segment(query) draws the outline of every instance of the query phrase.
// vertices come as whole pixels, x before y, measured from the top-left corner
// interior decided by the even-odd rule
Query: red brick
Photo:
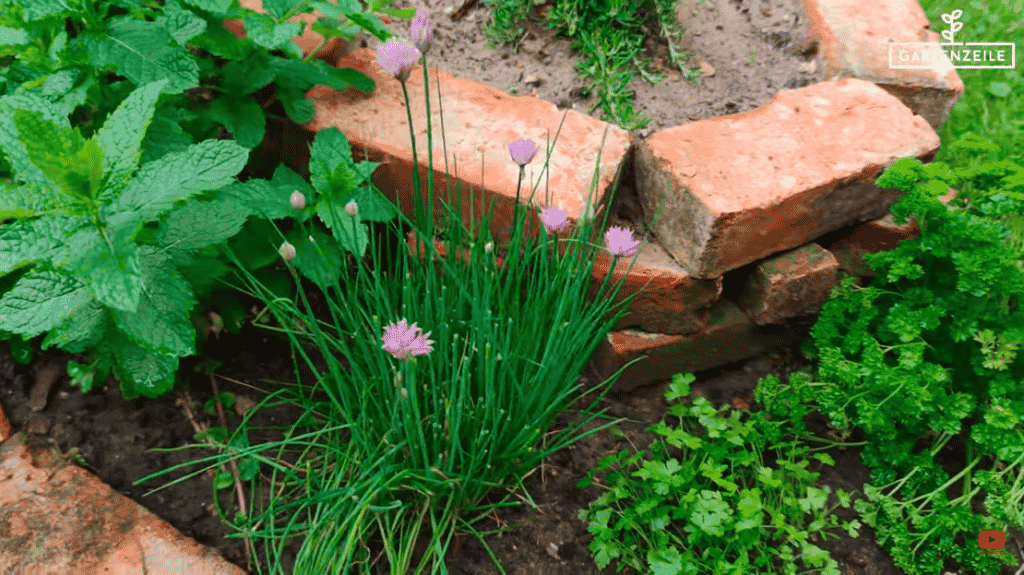
[[[815,314],[819,312],[822,305],[828,298],[837,281],[839,264],[832,254],[815,243],[811,243],[789,252],[768,258],[758,263],[737,300],[738,304],[757,325],[779,323],[787,319]]]
[[[590,201],[595,207],[604,205],[617,172],[622,167],[633,138],[629,132],[573,110],[559,111],[554,104],[528,96],[512,96],[496,89],[431,68],[431,98],[433,137],[435,224],[444,225],[444,201],[455,207],[457,193],[460,198],[463,222],[481,221],[485,210],[495,201],[495,214],[490,231],[501,244],[510,241],[520,170],[510,157],[508,144],[523,137],[537,142],[540,151],[527,167],[518,200],[524,205],[532,197],[538,207],[556,206],[566,211],[572,223],[583,217],[598,159],[601,165],[596,190]],[[377,65],[373,50],[359,48],[340,60],[338,66],[358,70],[375,80],[378,89],[370,95],[353,90],[342,93],[324,86],[316,86],[306,94],[317,101],[316,117],[304,127],[314,133],[335,126],[345,134],[358,158],[381,163],[372,176],[373,183],[393,201],[401,197],[401,207],[411,219],[414,199],[427,198],[427,135],[422,66],[415,66],[406,82],[416,131],[416,146],[422,195],[413,193],[413,157],[406,106],[401,84]],[[448,186],[436,84],[440,82],[444,108],[446,145],[452,185]],[[545,149],[549,137],[553,138],[561,123],[558,140],[554,142],[548,169],[544,171]],[[541,225],[535,211],[527,212],[537,237]],[[529,182],[540,183],[536,192]],[[549,185],[550,199],[546,194],[545,185]]]
[[[948,60],[943,68],[892,69],[889,63],[890,42],[941,42],[939,34],[929,29],[930,24],[920,4],[913,0],[807,0],[806,5],[811,36],[819,41],[827,72],[830,76],[855,77],[873,82],[890,93],[923,118],[938,132],[964,90],[964,85]]]
[[[874,179],[897,159],[909,156],[930,160],[938,149],[940,140],[930,126],[895,98],[868,81],[847,79],[813,85],[799,90],[781,90],[768,104],[752,111],[698,121],[657,132],[639,143],[635,164],[637,186],[646,214],[654,214],[664,205],[660,220],[652,224],[660,241],[673,258],[696,278],[712,278],[770,255],[811,242],[819,236],[857,222],[881,217],[903,192],[875,187]]]
[[[151,575],[245,575],[243,570],[227,562],[216,552],[181,534],[131,499],[119,494],[82,468],[71,464],[61,464],[49,450],[26,445],[24,433],[17,433],[0,448],[0,523],[5,525],[0,541],[0,572],[14,574],[134,575],[144,573]]]
[[[753,356],[775,347],[795,343],[795,337],[791,332],[778,326],[759,327],[753,324],[740,308],[727,300],[721,300],[712,307],[712,322],[702,333],[687,335],[653,334],[631,330],[610,332],[605,341],[601,342],[592,358],[591,366],[601,382],[634,359],[642,358],[625,369],[611,389],[616,393],[626,393],[638,387],[659,383],[670,379],[674,374],[701,371]]]

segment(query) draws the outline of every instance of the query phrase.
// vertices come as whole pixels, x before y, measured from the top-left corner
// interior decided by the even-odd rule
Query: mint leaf
[[[243,21],[245,25],[247,37],[251,39],[258,45],[269,50],[281,48],[293,38],[301,34],[303,26],[301,22],[287,22],[276,23],[272,16],[246,9],[243,13]]]
[[[185,0],[186,4],[191,5],[211,13],[216,16],[226,16],[234,0]]]
[[[393,203],[374,185],[370,184],[357,187],[352,193],[339,200],[339,204],[343,206],[351,201],[355,201],[359,207],[359,219],[363,221],[388,222],[397,216],[397,209]]]
[[[106,30],[101,32],[87,31],[75,39],[86,48],[90,58],[97,68],[113,67],[118,74],[126,77],[139,87],[163,79],[169,80],[161,89],[168,94],[179,94],[188,89],[197,86],[199,82],[198,65],[190,56],[184,47],[172,48],[167,30],[156,23],[138,20],[125,15],[108,20]]]
[[[55,125],[57,130],[71,128],[67,118],[59,114],[50,103],[38,96],[25,94],[0,96],[0,144],[13,170],[21,181],[38,186],[55,188],[57,184],[32,162],[14,119],[14,110],[42,113],[42,119]]]
[[[0,227],[0,275],[21,267],[40,261],[48,261],[61,268],[71,253],[66,245],[68,237],[88,225],[88,220],[80,217],[53,217],[7,223]]]
[[[155,220],[171,209],[175,202],[186,199],[206,190],[217,189],[232,182],[235,175],[242,170],[248,158],[248,151],[233,142],[220,140],[207,140],[189,147],[185,152],[171,153],[142,167],[120,196],[100,210],[103,217],[113,223],[120,223],[131,220],[142,222]]]
[[[313,186],[320,194],[327,194],[331,192],[332,176],[337,168],[344,163],[351,162],[352,156],[351,146],[343,133],[337,127],[331,127],[317,133],[310,150],[310,179]]]
[[[251,98],[234,98],[220,97],[212,102],[208,111],[211,118],[225,126],[232,133],[235,142],[239,145],[249,149],[255,148],[264,138],[266,126],[266,117],[262,107]]]
[[[335,240],[318,229],[314,227],[310,238],[301,228],[295,228],[286,235],[288,240],[296,249],[296,258],[294,264],[301,273],[326,291],[328,287],[337,285],[341,270],[341,252]],[[362,224],[356,224],[355,228],[363,233],[356,239],[365,251],[367,239],[365,228]]]
[[[127,226],[109,228],[103,233],[92,227],[81,229],[70,238],[68,245],[71,251],[71,269],[89,284],[99,301],[113,308],[129,311],[137,308],[142,286],[142,280],[139,262],[138,246],[134,240],[135,229]]]
[[[71,353],[79,353],[84,352],[100,343],[108,325],[106,309],[94,299],[77,312],[67,317],[51,329],[40,345],[41,349],[45,350],[53,346],[57,346]]]
[[[152,246],[141,246],[140,251],[140,265],[144,279],[143,302],[135,311],[114,310],[114,321],[137,345],[159,354],[172,354],[178,356],[186,356],[194,353],[195,330],[189,319],[189,311],[197,304],[191,289],[174,267],[166,254]]]
[[[276,19],[281,20],[296,3],[292,0],[264,0],[262,4],[263,9]],[[359,7],[359,11],[361,11],[362,7]]]
[[[294,188],[276,186],[266,180],[258,179],[252,179],[245,182],[232,184],[221,188],[220,195],[223,199],[233,201],[245,207],[247,215],[252,214],[259,214],[270,220],[287,217],[295,213],[288,200]]]
[[[234,236],[240,231],[248,216],[249,212],[234,199],[222,199],[211,202],[202,202],[193,198],[186,201],[183,206],[175,209],[167,216],[156,237],[160,245],[178,251],[195,251],[226,240]]]
[[[184,132],[178,122],[172,115],[158,110],[147,130],[142,146],[143,151],[141,159],[142,163],[149,163],[173,152],[183,152],[194,143],[192,137]]]
[[[192,12],[184,9],[171,1],[164,5],[162,14],[154,20],[154,23],[164,28],[179,46],[185,46],[188,41],[204,32],[208,26],[204,20]]]
[[[65,0],[26,0],[21,3],[26,16],[28,20],[37,20],[46,17],[66,14],[74,11]]]
[[[87,304],[93,300],[92,294],[81,282],[67,274],[49,269],[36,269],[28,272],[8,291],[0,299],[0,329],[31,337],[49,330]]]
[[[53,216],[74,214],[82,212],[77,201],[63,194],[54,188],[25,184],[19,185],[0,182],[0,220],[9,218],[22,219],[47,215]],[[0,236],[3,233],[0,227]],[[0,260],[4,255],[0,254]]]
[[[154,353],[135,344],[121,333],[115,332],[110,347],[117,361],[113,367],[121,386],[122,395],[129,400],[143,396],[155,399],[172,390],[179,361],[176,356]]]
[[[21,140],[30,162],[41,170],[52,182],[57,182],[65,172],[62,160],[77,153],[84,144],[84,140],[78,132],[68,127],[59,128],[52,122],[47,121],[41,112],[13,109],[13,118],[19,134],[32,135]],[[66,194],[73,196],[80,195],[82,191],[69,189],[62,185]]]
[[[138,167],[141,156],[143,139],[154,116],[154,107],[162,89],[167,83],[167,79],[162,79],[145,85],[134,91],[114,110],[95,136],[104,154],[103,172],[107,186],[103,195],[110,199],[123,190],[131,176]]]

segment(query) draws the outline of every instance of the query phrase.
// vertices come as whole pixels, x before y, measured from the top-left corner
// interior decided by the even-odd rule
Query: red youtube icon
[[[1005,533],[1000,530],[983,530],[979,532],[978,539],[978,545],[980,549],[993,550],[1003,549],[1005,546]]]

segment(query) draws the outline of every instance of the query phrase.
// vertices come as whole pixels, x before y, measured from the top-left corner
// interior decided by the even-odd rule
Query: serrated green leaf
[[[336,127],[330,127],[317,133],[310,151],[310,180],[314,188],[321,194],[328,194],[332,192],[331,183],[332,175],[338,167],[344,163],[351,163],[352,157],[351,147],[345,135]]]
[[[41,344],[41,349],[45,350],[51,347],[56,346],[70,353],[80,353],[92,348],[101,342],[108,324],[105,308],[95,300],[87,304],[75,314],[69,316],[50,330]]]
[[[185,46],[189,40],[203,33],[206,29],[207,25],[205,21],[194,13],[183,9],[175,3],[169,1],[163,8],[163,13],[153,21],[163,27],[179,46]]]
[[[682,557],[678,550],[674,548],[665,549],[651,550],[647,552],[647,560],[654,575],[677,575],[682,572]]]
[[[51,16],[59,15],[73,11],[65,0],[23,0],[21,3],[24,13],[28,20],[36,20]]]
[[[240,231],[248,216],[248,211],[234,199],[226,198],[211,202],[201,202],[193,198],[186,201],[184,205],[171,211],[163,222],[157,235],[157,241],[163,246],[180,251],[198,250],[231,238]]]
[[[143,396],[151,398],[158,398],[170,391],[173,387],[175,374],[177,370],[179,361],[175,356],[154,353],[136,345],[121,333],[110,343],[116,359],[114,370],[121,385],[121,391],[124,398],[130,400]]]
[[[81,149],[69,156],[60,157],[61,173],[56,180],[59,186],[72,198],[81,198],[82,203],[87,203],[89,198],[94,198],[99,195],[103,180],[103,168],[104,154],[95,140],[83,141]]]
[[[150,163],[172,152],[183,152],[194,143],[192,137],[183,131],[177,120],[165,113],[158,112],[155,116],[147,131],[146,136],[142,144],[143,153],[141,159],[142,163]]]
[[[281,20],[296,3],[292,0],[263,0],[262,7],[265,10],[276,19]]]
[[[276,23],[272,16],[250,10],[245,10],[242,17],[245,27],[247,37],[253,40],[258,45],[269,50],[273,50],[281,48],[293,38],[301,34],[303,26],[301,22],[287,22]]]
[[[384,222],[392,221],[397,215],[397,207],[371,183],[367,185],[360,186],[347,196],[337,202],[343,206],[351,201],[355,201],[359,207],[359,219],[363,221]]]
[[[29,161],[43,172],[50,181],[58,183],[66,169],[62,161],[81,149],[85,141],[75,129],[59,127],[46,120],[43,114],[25,109],[14,108],[10,111],[18,134],[32,134],[21,139]],[[69,195],[76,196],[78,191],[61,186]]]
[[[223,16],[227,15],[228,11],[232,4],[232,0],[185,0],[185,3],[211,13],[217,16]]]
[[[238,234],[228,241],[228,248],[235,256],[243,267],[251,271],[259,270],[280,260],[278,249],[282,240],[282,233],[275,228],[270,220],[262,218],[251,218]]]
[[[47,269],[33,269],[20,278],[13,288],[0,297],[0,329],[27,336],[32,337],[49,330],[90,302],[93,298],[87,287],[75,278],[59,271]]]
[[[67,239],[89,223],[84,217],[44,217],[27,221],[13,222],[0,226],[0,274],[5,274],[19,267],[39,261],[48,261],[61,268],[70,256],[70,251],[66,245]]]
[[[273,81],[276,72],[267,66],[267,62],[270,57],[265,52],[259,51],[255,52],[244,60],[235,60],[227,62],[223,67],[222,92],[226,94],[232,94],[237,98],[243,95],[249,95],[266,86]]]
[[[215,100],[211,103],[208,113],[213,120],[222,124],[233,134],[235,143],[249,149],[255,148],[264,138],[266,127],[266,117],[261,106],[251,98],[233,99],[223,97]]]
[[[183,152],[169,154],[142,167],[120,196],[102,208],[101,213],[108,222],[119,224],[130,221],[146,222],[155,220],[171,209],[175,202],[187,199],[205,190],[215,190],[233,182],[234,176],[242,170],[248,158],[248,151],[233,142],[221,140],[206,140],[192,146]]]
[[[390,31],[384,25],[380,18],[372,14],[359,11],[347,14],[346,15],[347,18],[369,32],[382,41],[386,41],[390,36]]]
[[[0,182],[0,220],[11,218],[20,219],[41,216],[56,216],[77,214],[83,211],[83,206],[54,188],[25,184],[19,185]]]
[[[330,190],[330,197],[342,198],[354,192],[357,186],[363,181],[363,177],[350,162],[342,162],[332,172],[329,180]]]
[[[315,0],[310,4],[310,8],[321,12],[327,16],[335,18],[339,18],[348,14],[363,12],[363,7],[358,0],[338,0],[337,3]]]
[[[155,112],[155,105],[162,89],[167,83],[166,78],[145,85],[133,91],[109,116],[94,138],[104,153],[103,171],[107,186],[102,195],[107,201],[122,191],[137,168],[142,154],[142,143]]]
[[[247,214],[260,215],[270,220],[292,216],[294,212],[290,205],[289,199],[293,190],[279,188],[266,180],[258,179],[252,179],[245,182],[229,185],[220,189],[220,196],[227,200],[232,200],[245,207]]]
[[[97,68],[101,69],[112,66],[118,74],[126,77],[139,87],[163,79],[169,80],[162,88],[164,93],[177,94],[197,86],[199,81],[198,65],[184,47],[171,48],[169,33],[158,24],[121,16],[109,20],[105,31],[85,31],[77,40],[85,46],[90,58]]]
[[[316,105],[314,101],[305,97],[305,93],[300,90],[292,90],[285,89],[279,90],[278,97],[285,109],[286,113],[291,120],[299,124],[305,124],[310,122],[314,119],[316,110]]]
[[[67,242],[70,249],[71,269],[88,284],[99,301],[111,307],[122,310],[133,310],[137,308],[142,286],[138,247],[134,239],[135,230],[128,226],[117,227],[108,227],[104,234],[92,227],[81,228]]]
[[[58,115],[65,118],[74,112],[77,107],[82,105],[87,101],[89,89],[95,85],[95,79],[80,69],[64,69],[45,76],[41,76],[31,81],[21,84],[14,94],[36,96],[47,102]]]
[[[329,287],[337,285],[340,274],[341,259],[342,255],[337,244],[332,237],[325,234],[318,229],[313,228],[311,236],[315,241],[310,241],[309,235],[300,228],[295,228],[286,235],[288,240],[296,249],[296,258],[293,263],[303,275],[325,290]]]
[[[114,310],[113,315],[116,325],[137,344],[159,354],[170,354],[181,357],[194,354],[195,330],[189,318],[189,312],[197,303],[191,289],[175,268],[166,254],[152,246],[142,246],[139,250],[144,289],[141,294],[145,305],[139,305],[135,311]]]
[[[268,66],[276,72],[275,78],[280,87],[296,87],[303,92],[315,84],[320,84],[343,91],[353,87],[366,94],[372,93],[376,88],[375,81],[359,71],[351,68],[336,68],[320,60],[301,61],[276,58],[269,59]]]

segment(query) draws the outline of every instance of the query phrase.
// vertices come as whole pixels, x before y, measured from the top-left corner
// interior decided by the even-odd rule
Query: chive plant
[[[400,208],[398,215],[428,252],[413,258],[403,236],[399,244],[400,274],[370,273],[360,266],[327,296],[330,319],[315,316],[303,289],[297,290],[299,301],[278,299],[246,271],[246,282],[276,319],[289,338],[298,376],[300,361],[317,374],[312,386],[277,390],[257,407],[270,406],[273,400],[300,406],[303,416],[284,431],[284,439],[217,456],[221,465],[230,457],[252,457],[270,471],[269,488],[256,476],[252,483],[253,493],[268,494],[266,508],[234,523],[245,536],[263,538],[266,558],[256,563],[279,573],[285,540],[305,536],[293,573],[369,573],[375,563],[390,573],[446,572],[443,560],[455,531],[469,532],[484,541],[473,525],[504,503],[481,503],[491,490],[524,491],[523,478],[547,456],[616,422],[584,432],[580,430],[597,416],[594,401],[567,429],[547,433],[555,418],[584,393],[579,382],[588,359],[637,294],[613,304],[624,279],[611,285],[607,274],[593,303],[587,301],[597,247],[595,243],[597,229],[589,216],[558,238],[571,225],[564,210],[549,205],[537,214],[544,229],[523,234],[528,212],[519,206],[525,166],[532,162],[539,146],[525,137],[509,144],[510,158],[520,166],[512,236],[501,263],[493,253],[493,204],[480,228],[469,229],[448,203],[441,203],[452,223],[446,231],[456,247],[471,238],[469,254],[453,249],[441,254],[434,246],[432,129],[426,57],[433,37],[427,12],[418,9],[410,31],[413,42],[391,37],[377,53],[378,65],[401,82],[410,126],[414,166],[418,166],[407,81],[417,61],[422,62],[427,109],[428,171],[426,214],[417,201],[412,222]],[[641,245],[627,229],[612,227],[603,235],[613,271],[622,257],[633,258]],[[429,543],[417,559],[413,551],[421,529],[429,529]],[[598,401],[622,371],[599,386]],[[418,170],[412,171],[417,199],[422,198]],[[600,168],[598,162],[587,203],[593,199]],[[374,270],[382,270],[379,250],[373,249]],[[234,435],[245,438],[249,414]],[[437,261],[445,273],[437,274],[431,260]],[[292,251],[281,248],[286,263]],[[358,217],[355,205],[345,214]]]

